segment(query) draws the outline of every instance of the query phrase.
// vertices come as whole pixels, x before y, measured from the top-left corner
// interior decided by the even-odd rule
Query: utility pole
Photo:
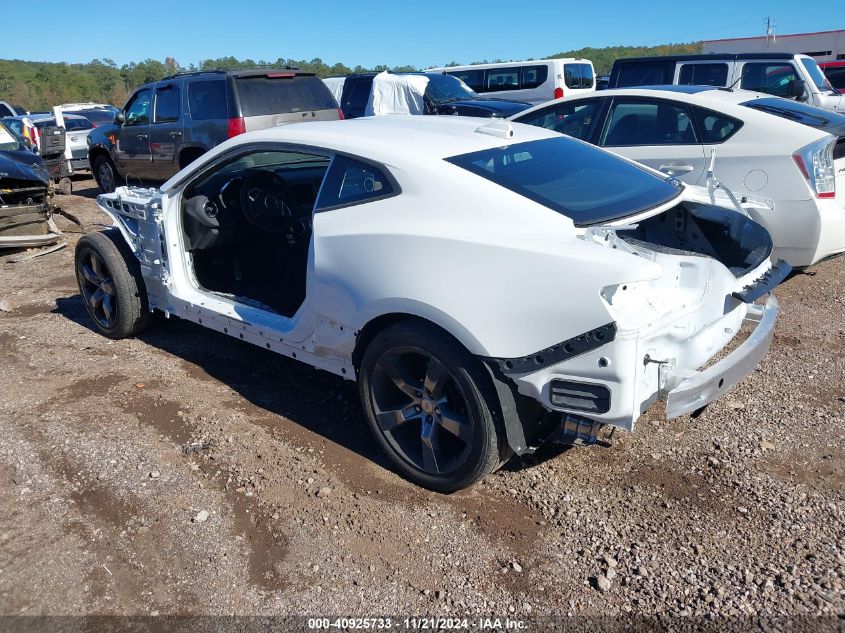
[[[775,28],[776,26],[775,20],[770,16],[766,18],[766,38],[767,42],[775,42],[776,40]]]

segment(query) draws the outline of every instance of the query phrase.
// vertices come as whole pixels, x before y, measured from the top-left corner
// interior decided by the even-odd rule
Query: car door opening
[[[238,302],[272,311],[291,318],[305,300],[307,266],[312,230],[312,215],[319,191],[330,161],[326,156],[293,151],[264,151],[247,154],[225,164],[186,189],[182,215],[184,236],[195,279],[201,289],[231,298]]]

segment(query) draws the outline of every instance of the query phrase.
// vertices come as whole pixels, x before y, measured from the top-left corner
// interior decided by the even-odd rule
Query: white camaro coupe
[[[98,205],[113,218],[116,229],[84,236],[76,248],[76,272],[84,303],[101,333],[118,339],[140,332],[153,309],[183,318],[358,382],[365,415],[375,437],[401,473],[417,483],[442,492],[463,488],[496,469],[512,454],[530,452],[546,440],[589,440],[603,423],[631,430],[642,410],[659,398],[666,401],[669,418],[695,411],[722,395],[755,367],[768,349],[778,308],[771,291],[789,270],[771,262],[772,241],[765,229],[737,211],[709,203],[675,180],[572,138],[531,126],[456,117],[384,117],[289,126],[237,136],[200,158],[158,189],[125,188],[98,197]],[[752,333],[728,355],[698,371],[736,336],[745,321]]]

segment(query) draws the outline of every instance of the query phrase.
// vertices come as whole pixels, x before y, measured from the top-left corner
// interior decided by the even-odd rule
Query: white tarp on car
[[[429,81],[428,77],[421,75],[399,75],[382,72],[374,77],[370,97],[365,111],[366,115],[408,114],[417,115],[424,114],[424,105],[423,96]]]
[[[331,77],[329,78],[324,78],[323,81],[330,91],[339,105],[341,105],[341,100],[345,79],[345,77]]]

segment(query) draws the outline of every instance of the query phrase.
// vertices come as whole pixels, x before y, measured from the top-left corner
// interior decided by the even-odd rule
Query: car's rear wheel
[[[116,185],[116,171],[112,162],[108,156],[101,154],[94,159],[93,169],[95,178],[100,189],[104,193],[110,193],[115,191]]]
[[[78,242],[75,253],[75,271],[83,302],[97,329],[107,337],[117,339],[135,335],[148,324],[149,314],[146,291],[137,260],[125,244],[121,235],[115,229],[105,232],[85,235]]]
[[[499,429],[493,414],[498,405],[478,360],[445,332],[424,322],[402,321],[384,330],[375,337],[363,354],[359,374],[359,387],[364,410],[370,427],[379,444],[404,476],[422,486],[442,492],[452,492],[469,486],[495,470],[506,453],[504,435]]]

